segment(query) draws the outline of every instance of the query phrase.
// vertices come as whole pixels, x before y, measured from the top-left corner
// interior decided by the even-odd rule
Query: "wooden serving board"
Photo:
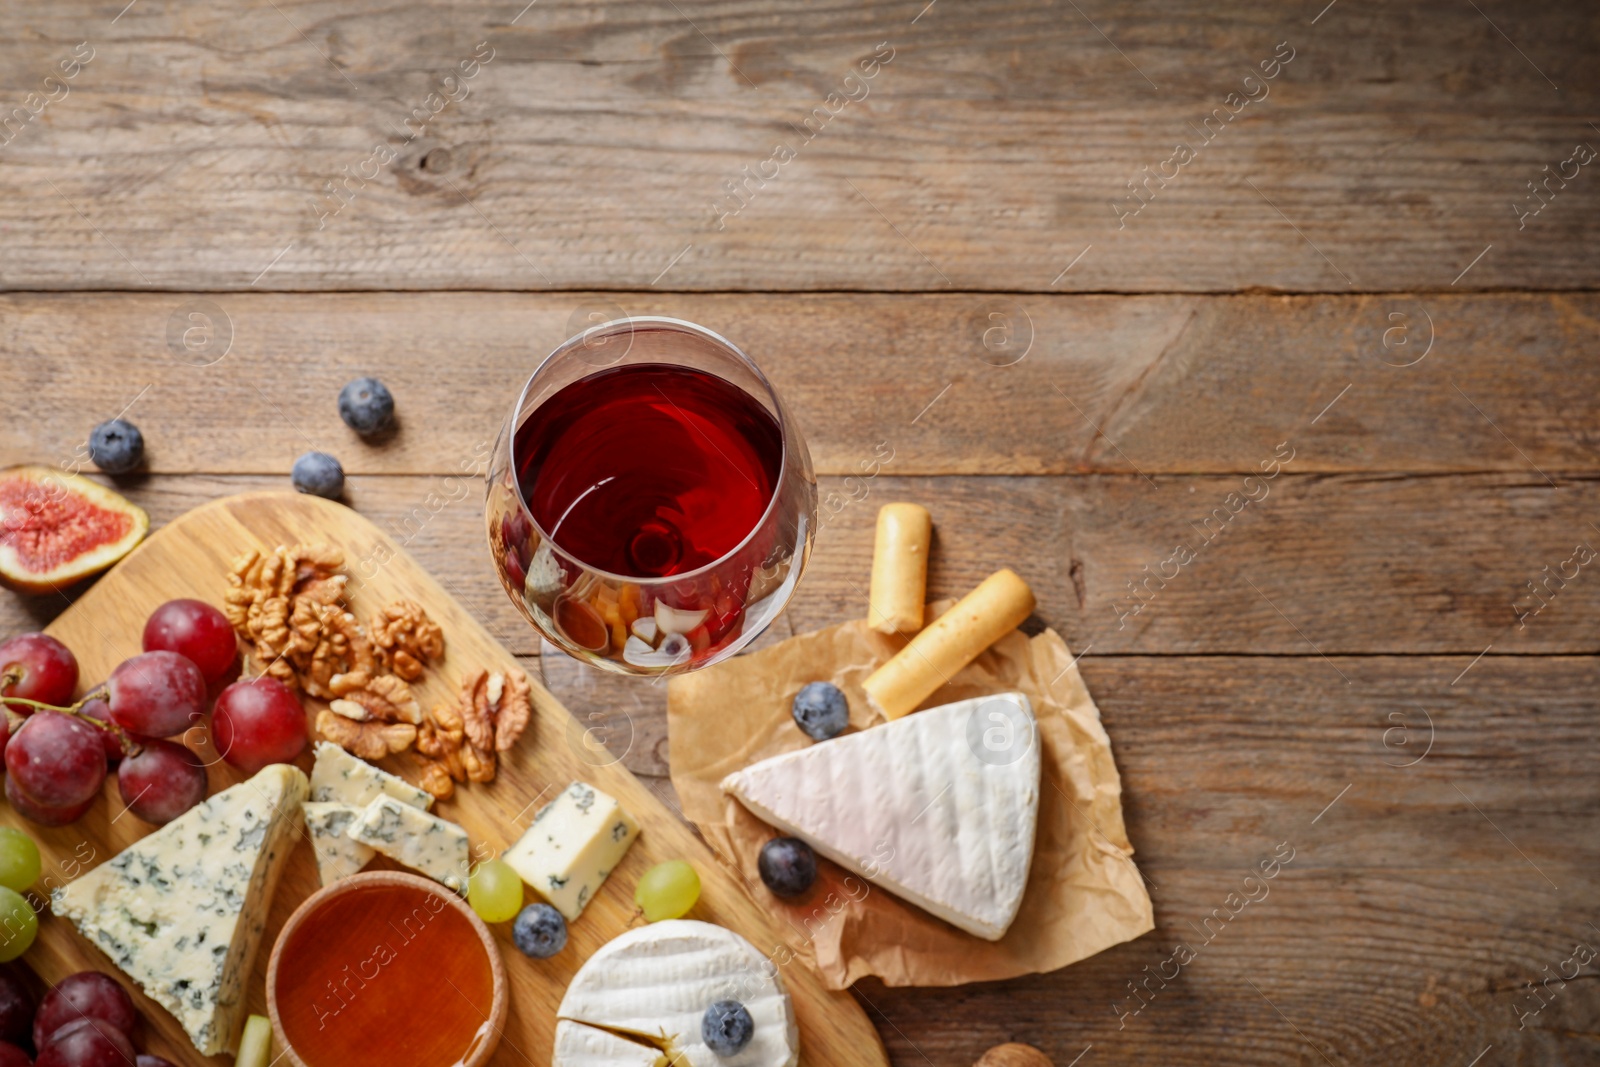
[[[86,593],[48,629],[78,655],[84,689],[100,681],[123,659],[139,652],[143,624],[150,611],[169,598],[192,597],[221,605],[231,560],[249,549],[323,540],[345,552],[353,608],[360,618],[398,596],[418,601],[446,634],[446,654],[415,687],[425,708],[455,698],[461,673],[479,667],[517,671],[521,667],[440,585],[370,521],[342,505],[290,492],[260,492],[225,498],[193,510],[159,530]],[[511,944],[509,922],[495,928],[511,984],[511,1013],[493,1065],[549,1064],[557,1004],[574,972],[600,945],[642,920],[632,902],[632,888],[645,869],[667,859],[687,859],[702,877],[703,895],[688,917],[725,925],[770,955],[784,943],[737,874],[721,863],[698,837],[603,749],[543,687],[533,678],[536,718],[492,783],[466,786],[434,810],[468,830],[476,857],[493,855],[517,839],[538,805],[576,778],[616,796],[644,827],[642,835],[571,930],[568,948],[549,961],[529,960]],[[801,1034],[801,1063],[832,1067],[879,1067],[888,1063],[881,1041],[859,1004],[846,992],[830,992],[798,962],[780,968],[793,1000]],[[33,835],[45,859],[41,890],[69,881],[153,830],[124,808],[112,774],[101,801],[79,823],[54,829],[31,825],[7,805],[0,805],[0,819]],[[48,982],[85,968],[117,973],[113,964],[64,920],[42,913],[37,941],[23,959]],[[272,941],[293,909],[319,886],[309,841],[294,850],[274,899],[248,993],[251,1012],[265,1013],[265,970]],[[202,1062],[170,1014],[134,990],[145,1023],[137,1044],[182,1065]],[[218,760],[210,768],[212,793],[246,777]],[[416,757],[407,753],[382,765],[416,781]],[[189,740],[210,762],[216,754],[197,729]],[[435,1011],[447,1000],[432,997],[416,1010]],[[485,552],[484,580],[493,580]],[[309,749],[299,762],[309,770]],[[321,704],[308,700],[308,716]]]

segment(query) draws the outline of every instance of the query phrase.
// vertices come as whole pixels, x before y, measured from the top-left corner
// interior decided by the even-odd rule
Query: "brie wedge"
[[[301,806],[309,788],[305,774],[290,764],[271,764],[250,779],[214,795],[73,882],[52,891],[52,911],[68,919],[151,997],[174,1015],[200,1053],[209,1057],[234,1046],[248,1006],[245,988],[270,909],[272,891],[298,836]]]
[[[1018,913],[1030,869],[1038,812],[1041,762],[1037,727],[1027,697],[1015,692],[947,704],[765,760],[726,777],[720,785],[765,822],[804,840],[825,857],[961,929],[988,940],[1000,940]]]
[[[575,974],[558,1009],[558,1018],[632,1037],[662,1052],[675,1067],[795,1067],[798,1061],[799,1036],[792,1005],[774,964],[745,939],[723,927],[692,920],[669,920],[631,929],[601,947]],[[717,1001],[732,999],[744,1004],[754,1023],[752,1038],[738,1053],[723,1058],[712,1051],[700,1038],[704,1011]],[[558,1052],[555,1064],[565,1064]]]
[[[552,1067],[668,1067],[667,1057],[656,1047],[624,1038],[609,1032],[582,1024],[564,1020],[557,1023]]]

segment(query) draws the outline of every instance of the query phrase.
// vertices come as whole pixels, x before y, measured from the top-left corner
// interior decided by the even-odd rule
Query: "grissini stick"
[[[862,683],[870,704],[888,719],[898,719],[913,710],[954,674],[1003,636],[1018,626],[1035,608],[1035,598],[1027,584],[1010,569],[1001,569],[990,576],[926,628]]]
[[[928,557],[931,534],[931,515],[925,507],[911,503],[897,502],[884,505],[878,513],[869,597],[869,627],[882,633],[912,635],[922,629]]]

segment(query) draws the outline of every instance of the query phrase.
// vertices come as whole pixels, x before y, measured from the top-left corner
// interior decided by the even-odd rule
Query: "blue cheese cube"
[[[525,883],[570,920],[576,920],[639,834],[639,824],[613,798],[585,783],[573,782],[554,800],[539,811],[522,838],[500,857],[518,873]]]
[[[470,852],[469,837],[460,826],[404,803],[387,794],[372,800],[347,832],[352,839],[463,894],[467,893]]]
[[[394,774],[382,770],[350,754],[331,742],[318,741],[315,746],[315,762],[310,779],[310,800],[317,803],[337,802],[363,810],[377,796],[387,795],[419,809],[428,810],[433,802],[431,795]]]
[[[321,885],[326,886],[360,871],[375,855],[374,850],[350,837],[348,831],[361,816],[364,809],[341,803],[323,802],[308,802],[302,805],[307,830],[313,846]]]

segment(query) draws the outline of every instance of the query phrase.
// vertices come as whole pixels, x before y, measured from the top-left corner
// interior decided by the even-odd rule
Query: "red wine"
[[[535,521],[558,546],[589,567],[632,578],[660,578],[693,571],[730,553],[756,528],[772,499],[782,460],[782,433],[776,417],[742,389],[708,372],[665,364],[635,364],[598,371],[564,387],[538,407],[517,431],[514,448],[519,488]]]

